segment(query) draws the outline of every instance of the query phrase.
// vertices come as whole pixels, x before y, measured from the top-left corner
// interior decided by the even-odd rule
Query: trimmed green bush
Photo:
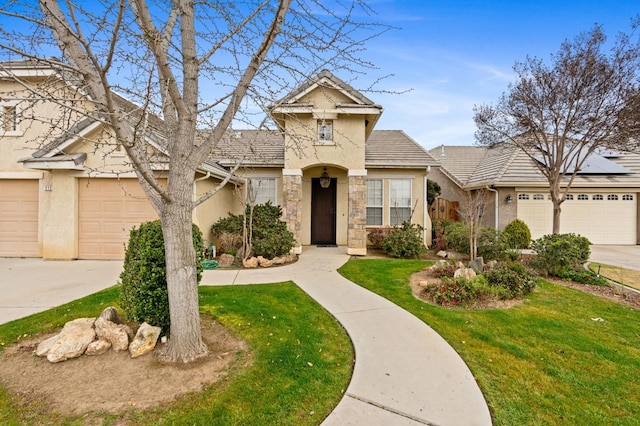
[[[419,225],[405,221],[400,228],[394,228],[388,236],[383,240],[382,245],[383,250],[389,255],[393,257],[406,259],[413,258],[417,258],[426,251],[422,237],[423,228]]]
[[[368,239],[374,249],[382,249],[382,242],[386,239],[393,229],[394,228],[388,227],[383,227],[379,228],[375,228],[371,230],[368,234]]]
[[[436,304],[443,306],[462,306],[476,299],[478,293],[477,288],[472,281],[464,280],[461,279],[457,280],[446,278],[442,278],[441,284],[428,286],[423,289],[423,293]]]
[[[557,277],[564,279],[568,279],[575,282],[584,284],[593,285],[606,286],[610,284],[604,277],[598,276],[593,272],[582,268],[581,269],[575,270],[564,271]]]
[[[536,256],[530,261],[530,265],[540,273],[546,275],[560,276],[570,271],[580,269],[584,263],[588,261],[590,254],[590,241],[585,237],[572,233],[567,234],[550,234],[533,241],[531,247],[536,252]]]
[[[170,328],[170,322],[165,259],[164,241],[160,221],[155,221],[142,223],[140,227],[131,229],[125,256],[123,271],[120,275],[120,296],[119,303],[127,319],[140,322],[146,322],[152,325],[161,327],[166,334]],[[197,273],[198,284],[201,280],[203,268],[202,263],[204,259],[202,234],[194,223],[193,228],[193,242],[196,253]]]
[[[504,232],[507,245],[512,249],[524,249],[529,247],[531,243],[531,233],[529,228],[525,222],[519,219],[514,219],[505,227]]]
[[[485,274],[487,281],[490,286],[502,288],[507,291],[509,298],[516,298],[528,294],[535,288],[536,284],[534,275],[530,272],[522,265],[518,263],[511,263],[506,265],[502,265],[494,268]]]

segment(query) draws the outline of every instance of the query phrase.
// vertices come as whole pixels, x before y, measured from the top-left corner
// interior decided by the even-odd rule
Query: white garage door
[[[79,259],[124,259],[124,246],[128,240],[130,228],[143,222],[157,219],[158,217],[139,184],[137,179],[114,179],[93,178],[89,179],[79,179]]]
[[[569,195],[567,199],[561,206],[560,233],[575,233],[586,237],[594,244],[636,244],[637,210],[637,194],[617,192],[585,193],[576,192]],[[533,239],[552,233],[553,210],[549,194],[531,193],[518,193],[517,216],[529,226]]]
[[[0,257],[39,257],[38,248],[38,194],[39,180],[6,180],[0,179]]]

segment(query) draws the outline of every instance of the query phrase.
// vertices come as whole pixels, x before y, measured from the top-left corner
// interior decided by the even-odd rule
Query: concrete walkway
[[[391,302],[347,280],[335,271],[349,259],[344,248],[327,248],[305,247],[303,254],[295,264],[277,268],[253,270],[221,270],[205,271],[201,285],[254,284],[292,280],[339,320],[350,336],[355,348],[356,359],[353,376],[344,397],[322,425],[456,425],[491,425],[489,410],[482,394],[469,369],[456,352],[433,330],[415,317]]]

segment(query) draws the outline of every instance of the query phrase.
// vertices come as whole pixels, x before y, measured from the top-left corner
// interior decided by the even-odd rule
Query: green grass
[[[640,271],[632,270],[614,266],[593,262],[589,263],[589,268],[592,272],[599,273],[608,279],[627,286],[640,290]]]
[[[345,332],[333,317],[291,282],[267,285],[220,287],[199,287],[201,314],[211,316],[248,342],[251,354],[244,354],[243,359],[250,357],[249,367],[242,367],[240,362],[234,366],[228,378],[211,386],[202,393],[185,395],[176,402],[140,413],[124,413],[107,417],[96,414],[106,424],[118,424],[123,420],[132,425],[261,425],[265,424],[292,425],[317,425],[328,415],[339,401],[350,380],[353,362],[352,346]],[[118,296],[118,288],[112,288],[63,306],[0,326],[0,343],[10,344],[31,333],[46,332],[58,327],[73,318],[98,315],[104,307],[115,304]],[[88,419],[83,417],[65,417],[47,412],[36,405],[25,407],[21,406],[15,397],[0,388],[0,425],[53,424],[82,425]]]
[[[511,309],[478,311],[450,310],[430,305],[413,297],[408,284],[411,275],[429,264],[422,261],[360,259],[349,262],[338,271],[347,278],[387,298],[415,315],[433,328],[454,347],[472,370],[489,404],[495,425],[640,425],[640,311],[572,289],[542,281],[524,303]],[[605,322],[595,321],[591,318],[602,318]]]

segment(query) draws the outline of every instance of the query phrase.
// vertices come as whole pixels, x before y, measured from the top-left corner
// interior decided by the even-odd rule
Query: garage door
[[[0,257],[39,257],[38,248],[38,194],[39,180],[4,180],[0,179]]]
[[[89,179],[79,179],[79,259],[124,259],[124,246],[128,240],[130,228],[146,221],[153,220],[158,218],[139,184],[137,179],[110,179],[93,178]]]
[[[568,195],[567,199],[561,206],[560,233],[575,233],[585,236],[594,244],[636,244],[637,210],[637,194],[620,192],[584,193],[575,192]],[[535,239],[552,232],[553,210],[549,195],[538,193],[519,193],[517,207],[519,219],[525,221],[531,230],[532,238]]]

